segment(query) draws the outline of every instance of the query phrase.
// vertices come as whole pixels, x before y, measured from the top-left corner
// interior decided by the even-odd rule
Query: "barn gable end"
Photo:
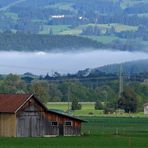
[[[44,106],[39,100],[34,97],[34,95],[20,94],[0,94],[0,136],[3,137],[34,137],[41,136],[45,135],[46,127],[47,127],[46,122],[47,124],[46,115],[47,110]]]
[[[16,133],[17,137],[35,137],[44,136],[46,134],[48,121],[47,122],[46,115],[46,109],[38,102],[34,96],[31,98],[17,111],[16,116]]]

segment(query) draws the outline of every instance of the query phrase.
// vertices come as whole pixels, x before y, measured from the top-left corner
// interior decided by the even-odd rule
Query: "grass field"
[[[147,138],[148,136],[148,118],[130,118],[100,117],[82,117],[86,120],[88,120],[88,123],[83,124],[82,128],[82,132],[86,134],[80,137],[66,137],[44,138],[0,138],[0,147],[3,148],[50,148],[48,147],[55,148],[116,148],[147,148],[148,146]]]
[[[65,25],[44,25],[43,28],[42,32],[41,30],[39,34],[49,34],[50,30],[51,28],[53,33],[54,34],[59,34],[65,31],[67,31],[71,29],[67,27],[69,26]]]
[[[148,1],[146,0],[125,0],[121,2],[121,7],[124,9],[128,7],[129,7],[140,4],[141,3],[146,3],[144,4],[148,3]]]
[[[77,12],[73,7],[73,3],[69,3],[59,2],[60,3],[56,2],[55,4],[51,5],[51,4],[44,7],[44,8],[48,9],[46,8],[59,9],[64,10],[68,10],[72,12]]]
[[[105,31],[107,29],[113,27],[115,28],[116,32],[127,31],[135,31],[139,28],[136,26],[132,26],[121,24],[115,23],[111,23],[113,24],[93,24],[81,25],[77,27],[80,29],[81,29],[85,28],[89,26],[98,26],[102,31],[103,33],[103,29]]]
[[[85,133],[90,132],[91,135],[116,135],[118,132],[118,135],[122,136],[139,135],[144,134],[148,135],[148,118],[144,117],[81,117],[84,119],[88,121],[88,123],[85,123],[83,127],[83,132]]]
[[[8,18],[9,17],[15,21],[17,21],[18,17],[19,16],[15,13],[9,12],[5,12],[5,14]]]
[[[69,27],[71,26],[65,25],[44,25],[42,29],[39,33],[40,34],[49,34],[51,30],[54,35],[73,35],[85,37],[89,38],[98,42],[100,42],[104,44],[107,44],[112,42],[116,40],[119,40],[123,42],[127,40],[125,39],[123,39],[113,35],[105,35],[106,29],[113,27],[115,28],[116,32],[127,31],[136,31],[138,28],[138,26],[132,26],[120,24],[114,23],[112,24],[94,24],[80,25],[73,28]],[[81,35],[82,32],[84,28],[88,27],[89,26],[96,26],[96,25],[101,29],[102,35],[98,36],[92,36],[94,35],[88,36]]]
[[[102,35],[100,36],[85,36],[93,40],[106,44],[113,42],[115,40],[123,40],[115,36],[108,36]]]
[[[82,107],[82,109],[80,110],[73,111],[72,114],[78,116],[87,116],[91,115],[95,116],[102,115],[103,113],[103,111],[97,110],[94,109],[94,103],[88,103],[90,102],[86,103],[88,102],[84,103],[81,103]],[[66,102],[64,103],[48,103],[47,107],[50,109],[54,109],[65,112],[66,111],[68,110],[68,103]]]
[[[81,25],[74,28],[69,28],[69,26],[67,25],[44,25],[43,30],[39,33],[44,34],[48,34],[50,29],[52,29],[53,33],[55,34],[72,35],[79,35],[81,34],[83,29],[89,26],[96,26],[96,24],[89,24],[85,25]],[[116,31],[116,32],[127,31],[135,31],[139,28],[136,26],[132,26],[120,24],[113,23],[115,24],[97,24],[97,26],[102,30],[100,31],[105,32],[107,28],[109,28],[114,27]]]
[[[68,102],[49,102],[47,105],[48,108],[51,109],[59,109],[65,111],[68,109]],[[86,110],[89,109],[94,110],[94,102],[82,102],[80,103],[82,106],[82,110]],[[71,101],[70,104],[71,106]]]
[[[79,116],[106,116],[110,117],[111,116],[116,117],[114,116],[126,117],[130,117],[128,116],[135,117],[148,117],[148,115],[144,115],[144,113],[142,112],[140,112],[132,114],[122,113],[124,112],[120,113],[122,112],[117,113],[119,112],[113,114],[109,114],[107,115],[103,114],[103,110],[95,110],[94,107],[94,102],[82,102],[80,103],[82,107],[81,110],[76,110],[72,112],[72,115]],[[49,109],[53,109],[58,110],[64,112],[66,112],[68,109],[68,103],[66,102],[51,102],[47,104],[47,106]],[[71,104],[70,105],[71,107]]]

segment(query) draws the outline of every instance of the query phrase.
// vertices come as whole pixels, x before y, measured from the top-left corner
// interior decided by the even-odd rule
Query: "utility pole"
[[[119,94],[118,99],[120,99],[122,95],[123,91],[123,69],[122,64],[120,64],[119,77]],[[116,114],[116,118],[117,116],[117,112],[118,104],[116,100],[115,109],[116,107],[116,113],[115,111]],[[116,130],[117,133],[118,129],[118,127]]]
[[[68,112],[67,112],[69,115],[70,111],[69,113],[70,109],[70,86],[68,86],[68,98],[67,96],[68,100]]]
[[[122,64],[120,64],[120,68],[119,79],[119,98],[120,98],[123,92],[123,69]]]

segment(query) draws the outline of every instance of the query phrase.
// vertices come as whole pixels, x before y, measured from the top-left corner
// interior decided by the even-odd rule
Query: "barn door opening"
[[[59,124],[59,136],[63,136],[64,134],[64,125],[63,124]]]
[[[38,116],[33,116],[35,117],[30,117],[30,120],[28,129],[29,131],[28,130],[29,134],[29,137],[36,137],[40,136],[40,121]]]
[[[32,114],[30,113],[29,115],[25,115],[20,118],[17,118],[17,137],[38,137],[43,135],[43,128],[41,120],[41,118],[38,114],[34,115],[36,114]]]

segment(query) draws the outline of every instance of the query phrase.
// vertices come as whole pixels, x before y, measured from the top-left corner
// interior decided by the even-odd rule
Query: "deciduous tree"
[[[125,110],[125,112],[136,112],[137,110],[137,103],[138,101],[137,96],[134,91],[130,88],[126,88],[124,92],[122,94],[118,101],[118,107]]]

